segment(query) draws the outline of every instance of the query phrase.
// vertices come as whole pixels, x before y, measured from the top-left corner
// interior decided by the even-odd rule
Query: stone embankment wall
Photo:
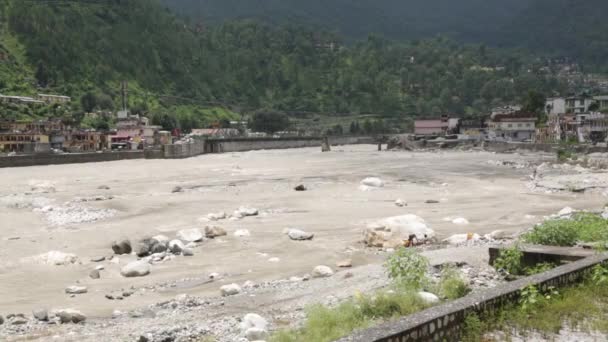
[[[321,137],[295,137],[293,138],[262,138],[218,139],[196,139],[192,143],[165,145],[159,148],[142,151],[129,151],[94,153],[39,154],[21,155],[9,157],[0,157],[0,168],[7,167],[16,167],[42,165],[98,162],[145,158],[150,159],[177,159],[193,157],[206,153],[214,153],[247,151],[269,149],[283,149],[305,147],[316,147],[321,145]],[[331,137],[329,142],[333,145],[362,144],[373,144],[375,140],[371,137]]]
[[[525,143],[505,142],[501,142],[485,141],[482,145],[485,150],[500,153],[510,152],[519,150],[523,150],[541,152],[555,153],[559,150],[565,148],[558,144]],[[577,153],[585,154],[601,152],[608,152],[608,148],[596,146],[578,144],[580,145],[572,145],[565,147],[567,149]]]
[[[0,157],[0,168],[13,167],[18,167],[42,165],[65,164],[98,162],[113,161],[135,159],[140,159],[144,158],[144,151],[123,151],[121,152],[85,153],[48,154],[41,154],[21,155],[6,157]]]
[[[530,285],[538,286],[542,290],[552,286],[557,288],[580,282],[590,271],[595,265],[608,262],[608,254],[597,254],[553,269],[549,271],[504,284],[498,287],[473,294],[451,302],[431,308],[386,324],[357,332],[348,337],[342,338],[337,342],[379,342],[442,341],[459,341],[462,333],[463,323],[467,316],[474,313],[480,315],[498,309],[508,303],[516,302],[519,298],[521,290]]]

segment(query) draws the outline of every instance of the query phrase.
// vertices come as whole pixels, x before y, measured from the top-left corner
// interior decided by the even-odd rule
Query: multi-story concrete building
[[[516,113],[499,115],[495,115],[488,123],[488,138],[492,140],[505,141],[533,141],[536,133],[536,123],[537,117],[534,113],[518,112]]]

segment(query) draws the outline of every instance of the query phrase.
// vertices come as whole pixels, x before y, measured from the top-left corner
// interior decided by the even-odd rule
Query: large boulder
[[[435,238],[435,231],[429,228],[424,220],[418,216],[411,214],[401,216],[391,217],[374,222],[368,225],[364,233],[364,243],[370,247],[394,247],[401,244],[408,239],[411,235],[415,235],[417,240],[421,241],[427,239]]]
[[[120,239],[122,240],[114,241],[112,244],[112,248],[115,254],[119,255],[126,254],[130,254],[132,251],[131,242],[127,239]]]
[[[264,318],[257,314],[251,313],[245,315],[242,321],[239,326],[242,333],[249,341],[256,341],[265,339],[267,337],[268,327],[268,322]]]
[[[329,267],[327,266],[321,265],[315,267],[312,272],[312,277],[315,278],[319,278],[330,277],[334,274],[333,270]]]
[[[171,252],[175,254],[179,254],[186,248],[182,241],[177,239],[169,242],[168,247],[168,248]]]
[[[300,241],[307,240],[311,240],[315,237],[313,233],[309,233],[298,229],[288,229],[287,232],[288,237],[292,240]]]
[[[56,310],[54,313],[59,319],[61,323],[78,323],[86,320],[86,316],[81,312],[77,310],[73,309],[59,309],[61,310]]]
[[[139,257],[144,257],[149,255],[152,254],[152,248],[156,241],[152,239],[145,239],[138,241],[133,244],[132,247],[133,252]]]
[[[48,321],[48,311],[45,309],[37,309],[32,312],[34,318],[39,321]]]
[[[148,275],[150,272],[150,268],[151,268],[149,263],[144,261],[134,261],[124,266],[121,270],[121,275],[125,277],[139,277]]]
[[[220,291],[222,296],[227,297],[225,296],[230,296],[235,295],[241,292],[241,287],[237,284],[232,283],[234,284],[225,285],[220,287]]]
[[[188,242],[195,242],[202,241],[204,237],[203,236],[202,232],[198,229],[196,228],[192,228],[194,229],[186,229],[178,231],[176,235],[178,239]]]
[[[227,233],[223,228],[215,226],[208,226],[206,227],[205,228],[205,236],[208,238],[214,238],[227,235]]]

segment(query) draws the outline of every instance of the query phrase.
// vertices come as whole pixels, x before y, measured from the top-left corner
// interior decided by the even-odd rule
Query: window
[[[508,124],[507,126],[508,128],[512,128],[513,125],[512,124]]]
[[[520,124],[519,122],[518,127],[521,128],[522,126],[521,122]]]

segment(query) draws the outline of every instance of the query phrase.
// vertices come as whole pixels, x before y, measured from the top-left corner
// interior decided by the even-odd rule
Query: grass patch
[[[460,298],[466,296],[471,290],[466,280],[460,271],[454,267],[447,267],[442,270],[440,281],[437,285],[437,293],[442,297],[451,300]]]
[[[412,314],[428,307],[417,295],[415,291],[399,291],[397,292],[380,292],[372,296],[366,296],[360,295],[333,308],[317,305],[312,306],[307,309],[307,320],[303,328],[298,330],[286,330],[277,332],[270,338],[269,342],[330,342],[347,335],[357,329],[365,328],[380,321]]]
[[[573,246],[578,242],[591,242],[608,241],[608,221],[597,215],[589,213],[580,213],[574,215],[572,219],[561,219],[549,220],[537,226],[530,232],[521,237],[525,242],[544,245],[565,246]]]

